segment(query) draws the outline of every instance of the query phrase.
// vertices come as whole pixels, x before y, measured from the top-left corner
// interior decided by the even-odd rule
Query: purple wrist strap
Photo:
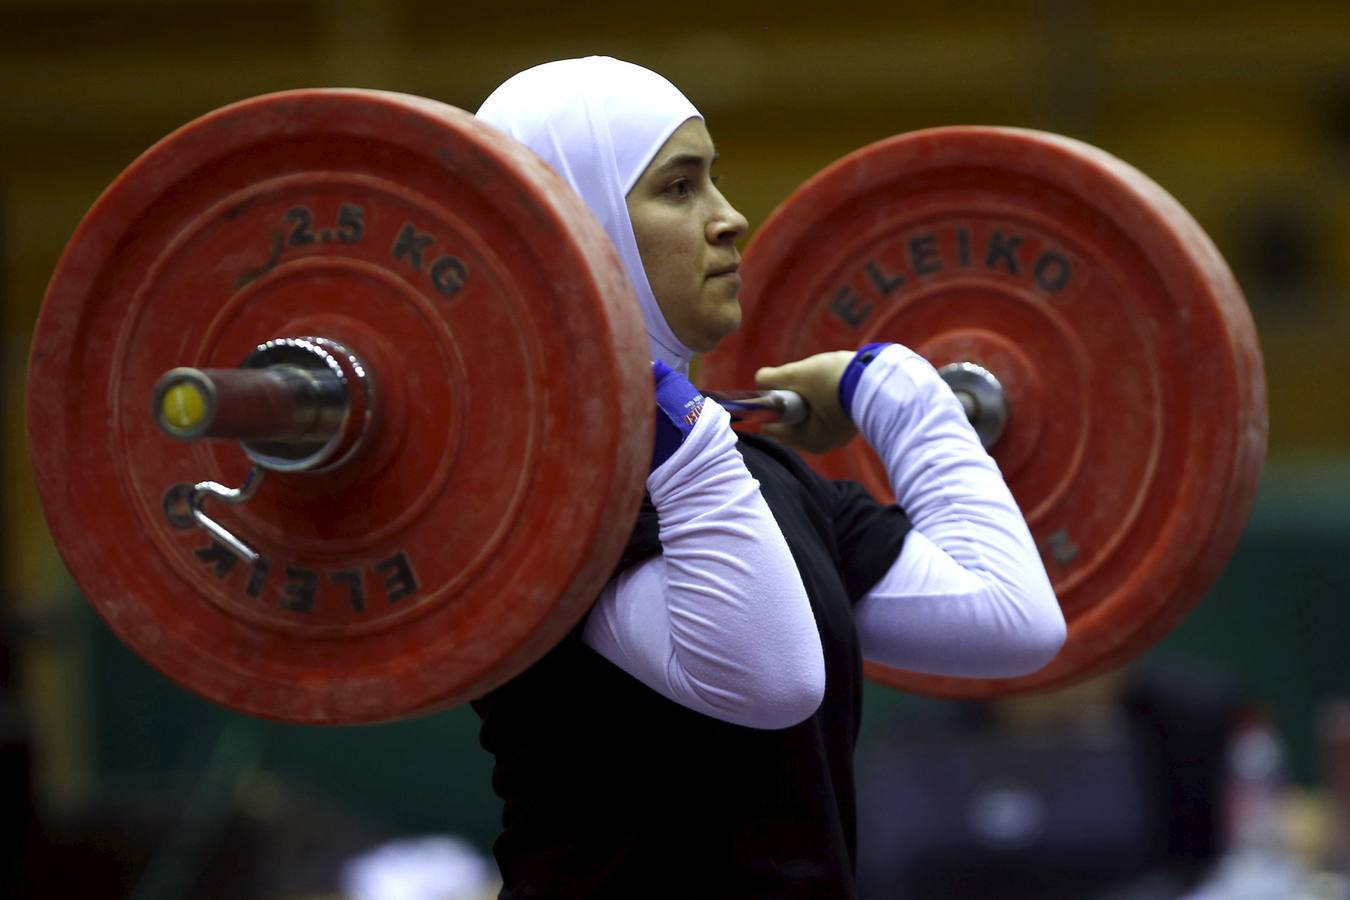
[[[844,411],[852,418],[852,404],[858,383],[866,366],[887,347],[891,346],[890,342],[868,343],[858,350],[846,368],[839,382],[838,391],[840,404]]]
[[[660,361],[653,361],[652,366],[656,404],[656,419],[651,470],[653,471],[668,459],[690,434],[702,411],[704,398],[698,390],[684,377]]]

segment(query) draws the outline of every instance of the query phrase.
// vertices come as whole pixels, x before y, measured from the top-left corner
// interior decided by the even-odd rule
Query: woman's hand
[[[808,418],[796,425],[769,424],[764,427],[765,432],[796,448],[810,452],[822,453],[844,445],[857,433],[854,423],[840,404],[839,383],[846,368],[855,355],[853,351],[833,351],[819,354],[780,366],[760,368],[756,374],[756,386],[761,389],[783,389],[795,391],[802,395],[809,409]]]

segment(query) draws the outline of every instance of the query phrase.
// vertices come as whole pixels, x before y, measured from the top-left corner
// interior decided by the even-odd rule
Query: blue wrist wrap
[[[656,404],[656,421],[651,470],[655,469],[669,458],[690,434],[703,409],[704,398],[686,378],[663,363],[655,360],[652,364]]]
[[[892,345],[888,342],[880,342],[867,344],[858,350],[846,368],[839,382],[838,391],[840,404],[845,413],[852,417],[852,411],[851,407],[858,383],[866,366],[887,347]]]

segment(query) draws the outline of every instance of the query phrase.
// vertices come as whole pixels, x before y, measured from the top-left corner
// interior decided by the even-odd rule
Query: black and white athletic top
[[[857,484],[822,480],[794,454],[763,438],[734,436],[721,409],[706,410],[688,441],[648,478],[649,498],[618,572],[580,628],[533,668],[474,704],[483,720],[482,744],[497,757],[493,787],[504,800],[503,832],[494,849],[504,880],[503,897],[851,897],[856,843],[852,754],[860,720],[862,658],[937,673],[989,677],[1031,672],[1052,658],[1063,640],[1064,623],[1027,528],[993,462],[980,446],[955,397],[924,360],[898,344],[879,354],[859,380],[851,411],[860,430],[885,461],[898,505],[881,507]]]

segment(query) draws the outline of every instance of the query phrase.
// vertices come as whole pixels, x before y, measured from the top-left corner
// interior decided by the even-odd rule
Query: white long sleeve
[[[736,447],[727,412],[710,399],[687,441],[648,477],[647,486],[658,515],[662,553],[629,568],[606,586],[584,625],[583,642],[662,695],[692,709],[732,723],[765,729],[789,727],[813,714],[823,698],[825,678],[822,648],[809,601],[787,543]]]
[[[1010,677],[1029,673],[1046,665],[1062,647],[1066,631],[1063,616],[1025,521],[992,458],[984,451],[957,398],[927,361],[903,346],[892,344],[867,365],[854,393],[852,415],[862,434],[883,459],[898,502],[914,526],[893,566],[854,608],[864,657],[897,668],[941,675],[971,677]]]

